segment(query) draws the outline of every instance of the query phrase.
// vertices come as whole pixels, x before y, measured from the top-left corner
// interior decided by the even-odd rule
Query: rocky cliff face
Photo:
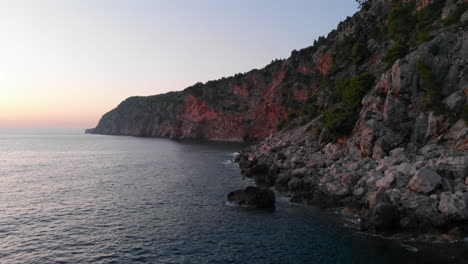
[[[94,133],[142,136],[158,136],[182,139],[187,138],[219,140],[256,140],[263,139],[276,132],[281,121],[285,119],[287,113],[298,107],[311,93],[312,79],[299,83],[295,83],[296,68],[290,66],[287,61],[274,61],[264,69],[257,70],[204,84],[199,83],[182,91],[148,97],[133,97],[124,101],[115,109],[103,116]]]
[[[362,214],[362,229],[387,233],[400,229],[423,230],[436,229],[446,231],[455,226],[468,234],[468,106],[468,1],[454,0],[421,0],[415,1],[375,0],[365,2],[359,12],[344,21],[326,37],[319,38],[311,47],[298,51],[293,51],[289,59],[271,62],[266,68],[203,84],[199,83],[182,91],[155,96],[129,98],[102,118],[94,132],[103,134],[232,140],[264,140],[241,153],[237,158],[243,174],[261,183],[291,194],[292,201],[325,205],[343,205],[357,208]]]
[[[259,183],[274,186],[277,190],[290,193],[292,201],[330,206],[346,206],[354,208],[361,214],[361,229],[382,233],[389,233],[399,230],[412,230],[417,232],[438,231],[447,232],[446,239],[460,239],[468,234],[468,131],[466,113],[468,90],[468,42],[466,2],[446,1],[420,1],[413,10],[423,10],[437,4],[443,7],[440,16],[450,17],[447,11],[462,13],[450,27],[437,14],[431,23],[430,37],[422,42],[411,46],[386,67],[379,65],[384,61],[378,52],[372,52],[371,62],[361,68],[374,73],[377,77],[370,90],[361,98],[358,117],[350,128],[337,115],[331,120],[341,122],[340,126],[326,125],[329,120],[324,117],[326,110],[305,125],[281,132],[241,153],[237,158],[243,174]],[[329,135],[338,129],[351,129],[349,133],[336,135],[331,141]],[[386,3],[390,1],[376,1],[366,11],[370,12],[378,6],[377,2]],[[334,105],[347,109],[340,101]],[[346,30],[347,34],[353,35],[353,30]],[[341,100],[347,99],[344,93]],[[375,44],[369,40],[370,47]],[[412,41],[407,35],[406,41]],[[389,50],[380,52],[389,54]],[[336,83],[335,92],[339,91]]]

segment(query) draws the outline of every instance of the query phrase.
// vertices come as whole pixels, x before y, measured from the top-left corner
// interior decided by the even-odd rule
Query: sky
[[[355,13],[358,7],[354,0],[120,0],[0,0],[0,127],[68,127],[83,128],[94,127],[102,115],[114,108],[127,97],[150,95],[181,90],[199,81],[204,82],[263,67],[275,59],[288,58],[292,50],[310,46],[317,37],[328,34],[339,22]]]

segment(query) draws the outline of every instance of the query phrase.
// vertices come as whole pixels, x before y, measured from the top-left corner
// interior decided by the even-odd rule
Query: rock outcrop
[[[237,190],[232,192],[228,194],[228,201],[240,205],[238,206],[261,208],[266,209],[270,209],[275,207],[275,197],[274,192],[268,189],[250,186],[243,190]]]

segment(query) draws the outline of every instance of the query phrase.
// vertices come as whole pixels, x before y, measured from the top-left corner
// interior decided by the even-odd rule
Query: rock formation
[[[467,230],[468,218],[468,31],[468,1],[456,0],[371,0],[363,2],[361,10],[341,23],[326,37],[321,37],[310,47],[292,53],[288,59],[274,61],[263,69],[191,86],[183,91],[148,97],[133,97],[126,100],[113,110],[103,116],[94,132],[101,134],[112,134],[231,140],[264,140],[241,152],[237,159],[243,175],[252,178],[257,182],[291,194],[291,201],[332,206],[352,206],[362,211],[362,229],[387,234],[401,229],[418,231],[437,230],[447,231],[457,225],[457,230]]]
[[[254,207],[258,208],[269,209],[274,208],[275,204],[275,197],[274,192],[268,189],[250,186],[243,190],[237,190],[232,192],[228,194],[228,201],[246,207]]]

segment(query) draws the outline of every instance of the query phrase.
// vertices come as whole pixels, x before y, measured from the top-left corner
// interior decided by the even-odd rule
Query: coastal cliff
[[[292,53],[288,59],[274,61],[264,68],[210,82],[196,84],[182,91],[147,97],[133,97],[126,100],[113,110],[103,116],[93,133],[106,134],[223,140],[264,140],[241,152],[237,159],[243,175],[253,178],[256,182],[291,194],[292,201],[330,206],[349,206],[362,215],[361,228],[365,230],[381,233],[390,233],[402,229],[423,232],[430,230],[449,232],[453,238],[468,234],[468,105],[468,1],[456,0],[421,0],[415,1],[376,0],[362,2],[361,10],[341,23],[326,37],[321,37],[310,47]]]
[[[301,101],[305,100],[312,92],[310,88],[313,83],[312,77],[301,83],[295,83],[296,70],[286,61],[277,60],[261,70],[254,70],[245,74],[239,74],[233,77],[225,78],[215,81],[210,81],[205,84],[198,83],[180,92],[175,92],[147,97],[132,97],[127,99],[116,108],[103,116],[94,132],[99,134],[127,135],[153,137],[157,136],[179,139],[190,138],[195,139],[228,140],[238,141],[249,140],[261,140],[276,132],[281,121],[285,119],[288,113],[299,106]]]

